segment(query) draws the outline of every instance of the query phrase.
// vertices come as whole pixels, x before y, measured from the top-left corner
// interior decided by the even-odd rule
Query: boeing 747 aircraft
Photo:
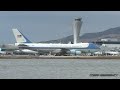
[[[60,55],[71,54],[79,55],[81,53],[81,49],[87,49],[85,50],[90,49],[98,49],[100,48],[95,45],[96,44],[90,43],[83,43],[69,44],[50,44],[38,43],[34,43],[32,42],[24,36],[21,32],[16,29],[12,29],[16,40],[18,42],[14,44],[16,45],[14,46],[18,46],[20,49],[27,49],[40,52],[40,51],[44,52],[45,51],[50,52],[56,54],[54,53],[59,53]],[[25,50],[21,50],[23,51]]]

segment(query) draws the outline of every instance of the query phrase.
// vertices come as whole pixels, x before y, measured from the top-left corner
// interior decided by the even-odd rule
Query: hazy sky
[[[81,35],[85,33],[96,32],[103,31],[110,28],[119,27],[120,25],[120,11],[0,11],[0,44],[6,44],[11,43],[11,44],[16,42],[12,32],[12,28],[17,28],[27,37],[32,41],[35,42],[47,40],[52,40],[68,36],[72,34],[73,34],[72,25],[74,18],[78,17],[82,17],[83,24],[81,30]]]

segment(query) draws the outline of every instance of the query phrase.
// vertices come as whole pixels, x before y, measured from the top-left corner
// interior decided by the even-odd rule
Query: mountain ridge
[[[111,28],[100,32],[88,33],[83,34],[85,35],[80,36],[80,42],[95,42],[101,39],[108,38],[115,38],[119,40],[120,42],[120,27],[114,27],[116,28]],[[67,36],[56,40],[42,41],[39,43],[66,43],[73,42],[73,35],[69,35],[71,36]]]

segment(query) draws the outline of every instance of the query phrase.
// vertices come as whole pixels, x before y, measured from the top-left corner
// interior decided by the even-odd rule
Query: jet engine
[[[81,51],[75,50],[74,49],[67,52],[67,53],[71,55],[80,55],[81,53]]]

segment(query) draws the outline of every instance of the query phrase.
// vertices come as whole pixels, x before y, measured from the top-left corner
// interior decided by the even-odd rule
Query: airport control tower
[[[74,37],[73,41],[74,39],[74,44],[79,43],[79,39],[80,31],[82,24],[82,20],[81,22],[82,18],[76,18],[73,23],[73,34],[74,32],[73,39]]]

